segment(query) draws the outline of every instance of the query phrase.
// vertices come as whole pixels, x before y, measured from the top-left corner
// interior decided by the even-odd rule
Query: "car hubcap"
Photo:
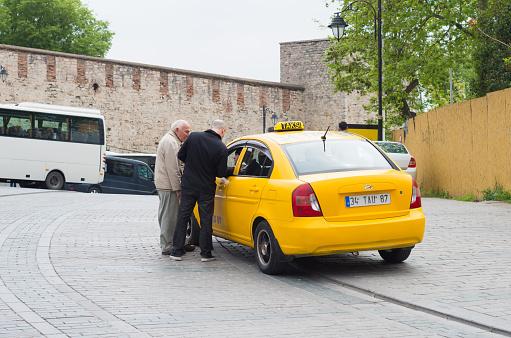
[[[185,239],[185,243],[187,244],[191,242],[192,228],[192,222],[191,221],[187,222],[187,223]]]
[[[271,245],[269,236],[267,232],[262,230],[259,234],[257,241],[257,253],[260,261],[265,265],[269,263],[271,256]]]

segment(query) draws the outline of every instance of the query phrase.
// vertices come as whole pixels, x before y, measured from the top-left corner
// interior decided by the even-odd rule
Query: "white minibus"
[[[0,181],[8,180],[18,182],[22,186],[34,183],[43,183],[46,188],[56,190],[64,188],[65,183],[84,183],[95,184],[103,181],[105,166],[105,152],[106,148],[104,119],[99,110],[33,103],[20,103],[18,104],[0,104]]]

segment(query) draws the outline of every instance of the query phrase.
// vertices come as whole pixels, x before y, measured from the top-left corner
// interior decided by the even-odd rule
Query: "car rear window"
[[[325,145],[321,140],[289,144],[283,146],[297,174],[302,175],[320,173],[343,171],[382,169],[393,169],[393,167],[381,153],[370,143],[364,140],[326,140]]]
[[[406,148],[405,148],[403,144],[398,143],[382,142],[376,142],[377,145],[383,150],[388,153],[393,153],[406,154],[408,153]]]

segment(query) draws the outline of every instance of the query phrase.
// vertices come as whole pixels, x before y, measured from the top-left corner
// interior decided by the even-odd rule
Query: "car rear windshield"
[[[406,153],[408,153],[406,148],[405,148],[403,144],[398,143],[382,142],[376,142],[377,145],[383,150],[388,153],[408,154]]]
[[[393,169],[393,167],[381,153],[370,143],[364,140],[328,140],[324,143],[320,140],[316,141],[288,144],[283,146],[294,168],[297,175],[302,175],[331,172],[361,170],[384,169]]]

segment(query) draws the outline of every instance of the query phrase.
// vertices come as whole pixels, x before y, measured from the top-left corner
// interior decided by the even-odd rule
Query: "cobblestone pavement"
[[[173,262],[159,253],[156,214],[158,200],[153,196],[128,196],[55,192],[0,187],[0,337],[131,336],[213,337],[266,336],[341,337],[492,337],[497,335],[485,330],[398,305],[355,291],[340,284],[351,283],[408,301],[461,309],[480,321],[479,315],[491,317],[503,325],[510,321],[509,241],[511,210],[507,205],[496,204],[488,205],[435,200],[425,200],[429,226],[425,243],[417,247],[409,262],[398,266],[385,265],[372,254],[362,254],[358,258],[345,255],[305,261],[290,267],[286,275],[275,277],[258,272],[250,249],[222,240],[215,241],[215,254],[220,258],[215,262],[201,263],[197,252],[188,253],[183,262]]]
[[[316,259],[306,264],[313,272],[321,271],[330,278],[346,284],[362,288],[397,299],[450,315],[511,332],[511,204],[492,202],[473,203],[439,199],[426,199],[424,209],[427,217],[426,232],[424,242],[416,246],[406,264],[394,265],[383,264],[378,254],[373,252],[361,253],[359,257],[344,255]]]

